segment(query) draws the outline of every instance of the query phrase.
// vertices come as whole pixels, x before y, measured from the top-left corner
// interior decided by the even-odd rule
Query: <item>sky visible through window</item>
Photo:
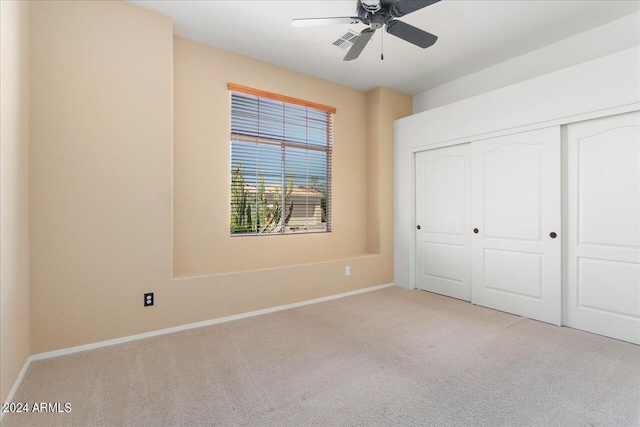
[[[284,141],[325,147],[329,144],[327,129],[327,113],[300,106],[262,98],[243,96],[232,98],[232,134],[266,138],[278,141]],[[262,171],[266,184],[281,184],[282,151],[280,146],[234,141],[238,149],[232,151],[232,164],[241,164],[248,183],[257,183],[258,175]],[[284,162],[285,172],[293,177],[294,185],[307,185],[309,176],[316,178],[321,182],[326,181],[327,165],[326,153],[291,148],[287,147]],[[253,152],[257,160],[254,164],[247,164],[245,156]]]
[[[275,213],[287,219],[284,228],[281,220],[279,232],[320,230],[327,231],[327,195],[329,190],[330,146],[330,114],[319,110],[250,95],[233,93],[232,97],[231,132],[232,201],[232,234],[261,232],[259,224],[264,224],[269,218],[261,218],[276,204],[283,204],[281,200],[277,200],[278,192],[288,194],[283,214],[281,209]],[[234,217],[236,222],[250,222],[249,227],[234,226]],[[240,180],[247,189],[240,191],[237,184]],[[266,189],[267,196],[261,196],[260,188]],[[260,197],[265,199],[261,208]],[[250,215],[250,221],[243,217]]]
[[[234,148],[232,152],[232,166],[241,166],[245,180],[248,184],[257,185],[261,173],[267,185],[280,185],[282,181],[282,146],[277,146],[233,140]],[[326,183],[327,171],[327,152],[311,151],[288,147],[285,150],[285,171],[287,177],[292,176],[294,185],[308,185],[310,180],[321,184]],[[253,162],[246,159],[253,154],[257,160]]]

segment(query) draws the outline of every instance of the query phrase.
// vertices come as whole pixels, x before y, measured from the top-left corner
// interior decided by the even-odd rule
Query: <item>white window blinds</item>
[[[306,106],[252,94],[231,91],[231,235],[264,234],[282,234],[331,231],[331,169],[332,113]]]

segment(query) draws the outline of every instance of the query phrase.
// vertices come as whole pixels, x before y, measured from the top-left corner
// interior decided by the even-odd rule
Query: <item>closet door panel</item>
[[[416,288],[469,301],[471,296],[470,274],[469,221],[469,143],[455,146],[421,152],[416,154],[416,262]]]
[[[640,345],[640,113],[635,112],[567,125],[567,197],[568,211],[567,278],[563,320],[565,325],[635,343]]]
[[[475,142],[471,145],[472,209],[472,302],[476,304],[555,324],[561,324],[561,270],[560,127],[554,127]]]
[[[488,238],[531,241],[539,241],[541,233],[540,226],[540,147],[535,145],[511,144],[494,148],[483,153],[482,157],[483,165],[484,194],[483,205],[483,222],[484,236]]]

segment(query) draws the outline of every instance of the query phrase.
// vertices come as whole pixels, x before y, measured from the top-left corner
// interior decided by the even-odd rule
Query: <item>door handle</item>
[[[473,231],[476,235],[477,234],[479,233],[479,229],[478,228],[474,228]]]
[[[420,230],[421,228],[421,226],[419,225],[417,225],[417,229]]]
[[[557,235],[555,232],[551,232],[550,235],[551,238],[554,239],[558,236]]]

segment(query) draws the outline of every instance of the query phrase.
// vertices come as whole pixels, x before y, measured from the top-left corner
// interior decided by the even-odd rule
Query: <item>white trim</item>
[[[179,326],[140,334],[134,335],[78,346],[33,355],[28,358],[6,399],[5,403],[11,403],[13,398],[27,371],[32,361],[36,361],[95,349],[124,343],[166,334],[223,323],[231,321],[285,310],[342,298],[355,295],[378,290],[394,286],[394,282],[380,285],[379,285],[342,293],[265,309],[248,312]],[[5,413],[0,412],[0,421]]]
[[[440,148],[488,139],[525,132],[532,131],[555,126],[561,126],[578,122],[612,116],[640,110],[640,103],[636,103],[605,109],[554,119],[539,122],[511,128],[507,128],[490,132],[474,135],[470,135],[450,140],[412,147],[409,149],[414,153]]]
[[[19,374],[4,403],[8,404],[12,402],[12,400],[28,369],[32,360],[32,356],[30,356],[25,362]],[[4,415],[4,411],[0,411],[0,422]]]
[[[304,306],[346,297],[394,286],[394,283],[388,283],[347,292],[285,305],[233,315],[164,329],[99,342],[73,347],[32,355],[28,362],[81,352],[147,338],[197,328],[218,324],[240,319],[261,315]]]

